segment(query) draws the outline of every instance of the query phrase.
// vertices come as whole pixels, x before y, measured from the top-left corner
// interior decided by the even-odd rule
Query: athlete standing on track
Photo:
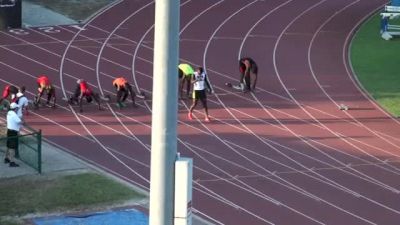
[[[17,94],[17,100],[16,102],[18,105],[17,115],[21,118],[24,116],[22,115],[28,115],[28,108],[29,102],[27,98],[24,94],[25,94],[25,86],[21,86],[18,93]]]
[[[47,100],[46,105],[50,107],[51,107],[55,108],[56,104],[56,98],[55,89],[51,83],[49,79],[46,75],[42,75],[37,78],[38,92],[37,96],[35,97],[34,102],[35,107],[38,107],[40,103],[40,100],[44,92],[46,92],[47,96]],[[50,104],[52,97],[53,99],[53,105],[51,106]]]
[[[113,85],[116,89],[117,93],[117,105],[120,109],[121,108],[124,106],[123,104],[130,93],[132,99],[133,107],[137,107],[136,103],[135,102],[135,98],[136,94],[135,93],[132,89],[132,87],[125,78],[121,77],[114,79],[113,84]]]
[[[244,92],[251,91],[255,91],[258,73],[258,69],[257,65],[253,59],[248,57],[244,57],[239,60],[239,68],[240,74],[239,85],[241,86],[234,86],[235,89],[239,89],[243,91]]]
[[[193,85],[193,92],[192,96],[193,98],[193,102],[189,110],[188,117],[191,121],[193,118],[192,113],[197,104],[199,99],[202,103],[204,108],[205,116],[205,121],[209,123],[210,119],[208,113],[207,101],[206,90],[206,84],[207,86],[208,92],[213,93],[213,91],[207,77],[207,75],[204,71],[202,67],[199,67],[194,73],[192,77],[191,82]]]
[[[179,81],[179,94],[180,98],[183,98],[183,90],[185,83],[186,85],[186,94],[187,98],[190,98],[191,81],[191,79],[194,73],[194,72],[193,68],[188,64],[182,63],[178,65]]]
[[[101,110],[100,99],[99,94],[94,92],[89,88],[87,83],[86,81],[82,79],[78,79],[77,81],[77,85],[73,95],[70,97],[69,102],[71,104],[78,103],[80,108],[80,112],[83,112],[82,103],[83,98],[84,96],[89,104],[94,99],[98,105],[98,109]]]

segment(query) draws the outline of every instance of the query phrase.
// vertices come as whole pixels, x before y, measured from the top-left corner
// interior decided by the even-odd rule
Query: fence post
[[[19,146],[20,138],[20,132],[18,132],[17,136],[13,137],[10,138],[13,139],[17,139],[16,144],[15,152],[14,155],[15,153],[15,158],[19,159],[20,157],[19,152],[19,148],[20,144]]]
[[[42,159],[42,132],[40,128],[37,134],[38,150],[38,171],[40,175],[42,171],[42,161],[41,163]]]

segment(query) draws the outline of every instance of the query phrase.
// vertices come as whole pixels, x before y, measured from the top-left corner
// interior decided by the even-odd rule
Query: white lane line
[[[19,53],[14,52],[14,53],[19,55],[25,58],[29,59],[34,62],[44,66],[57,72],[59,71],[56,69],[39,62],[35,60],[29,58]],[[36,79],[36,77],[35,77],[30,74],[20,70],[14,67],[9,66],[9,65],[2,62],[0,62],[0,64],[2,64],[28,76],[34,78],[32,79]],[[108,129],[118,133],[122,135],[127,136],[121,132],[117,131],[111,127],[106,125],[102,123],[97,123],[100,125]],[[70,76],[76,79],[78,78],[71,76],[73,75],[68,75]],[[61,89],[61,88],[56,85],[55,86],[55,87]],[[70,95],[73,92],[69,92]]]
[[[325,89],[321,84],[318,79],[311,61],[311,50],[316,39],[318,34],[323,28],[323,27],[336,17],[338,16],[347,9],[356,4],[360,2],[360,0],[357,0],[347,5],[332,15],[321,24],[315,32],[310,41],[307,54],[308,63],[311,73],[312,76],[314,80],[324,94],[332,103],[338,107],[339,107],[339,104],[327,93]],[[345,111],[343,112],[355,122],[371,133],[375,135],[389,144],[397,148],[399,148],[399,146],[370,129],[369,127],[362,123],[354,117],[349,113],[349,112]],[[343,44],[346,45],[346,43]]]
[[[119,173],[116,172],[109,168],[105,167],[105,166],[87,158],[83,157],[75,152],[48,139],[45,139],[46,141],[60,149],[76,157],[81,160],[85,161],[86,162],[90,164],[88,165],[93,165],[93,168],[96,170],[101,170],[109,173],[136,186],[142,190],[148,190],[148,187],[135,181],[130,178],[124,176]]]
[[[390,119],[397,124],[400,124],[400,122],[397,118],[390,114],[379,105],[363,86],[359,80],[358,79],[350,61],[351,57],[349,56],[350,52],[351,51],[346,51],[346,49],[347,45],[343,45],[342,53],[342,60],[344,67],[345,65],[346,72],[348,76],[353,83],[354,85],[365,98],[366,99],[379,110]],[[356,25],[353,28],[348,34],[345,40],[345,43],[350,43],[349,45],[351,46],[353,42],[353,37],[354,39],[355,35],[353,36],[355,30],[358,29],[362,22],[364,22],[367,18],[371,16],[379,10],[380,10],[387,4],[385,1],[385,3],[378,7],[374,10],[358,21]]]
[[[329,114],[318,109],[308,106],[305,105],[305,107],[310,108],[314,110],[329,116],[332,117],[337,118],[346,122],[350,123],[354,123],[354,121],[346,120],[348,119],[343,119],[331,114]],[[118,66],[120,66],[126,69],[130,69],[129,68],[117,63],[112,61],[105,58],[102,58],[105,60]],[[133,41],[124,37],[118,35],[114,35],[121,39],[123,39],[129,41],[133,43],[137,43]],[[121,50],[117,48],[112,48],[118,51],[122,52],[130,56],[132,55],[128,52]],[[266,92],[282,98],[284,96],[280,96],[273,93],[271,93],[265,90],[261,90]],[[151,63],[152,63],[151,61],[138,57],[139,58],[144,61]],[[109,32],[104,30],[103,30],[100,28],[95,27],[95,28],[103,31],[104,32]],[[141,45],[149,49],[151,49],[152,48],[144,45]],[[102,73],[104,75],[111,77],[110,75]],[[292,102],[293,101],[289,99],[285,99],[287,100]],[[95,26],[91,25],[89,26],[93,27]],[[68,29],[63,28],[63,29],[67,30]],[[313,124],[317,126],[319,125],[315,124]],[[250,34],[247,36],[251,36]],[[361,126],[359,125],[357,124],[357,126]],[[70,32],[72,32],[71,30]],[[94,40],[93,38],[92,40]],[[89,51],[88,53],[90,53]]]
[[[199,183],[195,183],[199,186],[207,190],[207,192],[203,191],[200,189],[196,187],[194,188],[196,189],[201,192],[202,192],[207,195],[214,196],[214,198],[215,198],[226,204],[233,206],[236,209],[245,212],[250,215],[266,223],[271,225],[275,225],[275,223],[272,223],[272,222],[265,219],[260,216],[256,215],[258,214],[253,213],[245,208],[242,207],[236,204],[219,194],[207,188],[203,185]]]
[[[279,73],[278,70],[276,62],[276,52],[278,44],[279,44],[284,32],[292,25],[294,21],[292,21],[285,29],[280,35],[275,45],[274,49],[274,53],[273,57],[274,61],[274,66],[275,72],[279,81],[284,89],[285,89],[287,93],[293,100],[298,106],[301,109],[311,118],[319,124],[324,127],[330,132],[339,138],[340,138],[351,146],[367,154],[371,155],[348,141],[344,138],[338,135],[329,128],[323,124],[306,110],[293,96],[287,89],[281,78]],[[396,188],[392,187],[381,182],[376,179],[369,176],[358,171],[354,171],[361,174],[362,175],[367,177],[377,183],[390,190],[395,192],[398,191]],[[379,161],[377,158],[372,156],[375,159]],[[299,15],[296,19],[300,17],[302,15]]]
[[[284,32],[299,18],[307,12],[313,8],[313,7],[306,10],[302,12],[304,13],[299,14],[295,19],[290,22],[280,35],[274,47],[273,54],[274,69],[278,79],[283,87],[284,87],[287,93],[293,100],[303,111],[317,122],[324,126],[325,127],[334,134],[336,135],[337,134],[333,132],[328,128],[322,124],[315,118],[306,110],[301,106],[298,102],[290,93],[286,88],[286,87],[282,80],[278,71],[276,60],[276,52],[278,44],[279,44]],[[372,179],[380,184],[384,187],[394,192],[398,191],[398,190],[375,179],[366,175],[364,176],[366,176],[371,179]],[[399,213],[397,210],[390,208],[386,206],[383,206],[375,201],[371,199],[369,199],[363,196],[366,199],[383,207],[392,211],[392,212]],[[373,223],[373,222],[361,217],[354,214],[353,215],[362,220],[369,223]],[[318,5],[327,0],[322,0],[324,1],[320,1],[317,5]],[[357,172],[357,170],[354,171]]]
[[[25,46],[28,47],[32,45],[43,45],[52,44],[56,44],[60,42],[66,44],[68,43],[68,41],[64,41],[60,40],[61,41],[49,41],[31,42],[27,43],[9,44],[0,45],[0,46],[9,47]],[[96,38],[92,39],[87,39],[75,40],[75,42],[87,42],[93,40],[101,41],[104,38]],[[25,29],[39,33],[43,35],[48,35],[35,29],[31,28],[25,28]],[[6,31],[1,31],[1,33],[8,34]],[[113,38],[116,40],[120,40],[120,38]],[[133,44],[124,44],[126,45],[130,45],[131,46]],[[118,45],[120,44],[115,43],[115,44],[112,45]],[[119,45],[123,45],[122,43]],[[15,37],[14,35],[13,37]],[[93,45],[92,47],[94,47]]]
[[[311,118],[320,125],[324,127],[328,131],[340,139],[354,148],[362,152],[378,161],[383,161],[369,153],[355,145],[347,140],[345,139],[348,137],[338,135],[337,132],[332,131],[329,127],[322,123],[304,108],[290,92],[287,88],[280,75],[279,71],[277,67],[277,63],[276,54],[278,46],[282,38],[284,32],[299,18],[308,11],[304,11],[303,13],[299,15],[290,23],[287,26],[284,30],[280,35],[275,44],[273,52],[273,57],[274,69],[277,77],[282,86],[286,91],[287,93],[293,100],[303,112],[304,112]],[[400,193],[400,191],[399,190],[372,177],[353,168],[351,168],[353,171],[369,179],[380,186],[389,190],[396,193]],[[335,160],[340,163],[342,163],[338,160]],[[391,167],[395,170],[397,168]],[[325,0],[320,3],[327,1]]]
[[[98,57],[97,64],[96,69],[97,67],[96,71],[99,71],[98,67],[99,69],[100,56],[105,45],[103,45],[99,55]],[[111,37],[114,32],[115,34],[115,31],[119,28],[117,27],[110,33],[109,37]],[[142,37],[142,38],[139,43],[141,43],[141,40],[142,42],[144,38],[148,33],[147,31]],[[134,78],[136,86],[138,89],[139,90],[140,90],[138,85],[137,84],[135,77]],[[136,58],[137,50],[135,50],[135,53],[133,58],[135,59]],[[126,21],[130,18],[128,18],[122,22],[121,25]],[[150,110],[151,112],[150,107],[147,107],[149,108],[149,112]],[[148,29],[149,32],[152,29]],[[132,73],[134,70],[135,69],[132,69]],[[190,1],[190,0],[186,2],[186,3]],[[139,45],[141,44],[137,45],[137,46],[141,46]],[[99,76],[98,79],[99,81]],[[185,4],[184,2],[183,4]],[[208,191],[210,191],[209,189]]]
[[[152,28],[151,26],[145,33],[142,37],[135,51],[132,63],[132,74],[134,80],[137,85],[136,81],[135,76],[133,73],[135,71],[134,66],[134,62],[136,58],[139,46],[141,46],[141,43]],[[254,194],[254,192],[255,191],[259,194],[263,194],[257,190],[255,190],[252,187],[240,181],[239,181],[242,185],[246,186],[249,188],[254,190],[253,192],[250,193]],[[269,199],[271,202],[271,200],[268,196],[264,195],[263,196],[263,198]],[[217,167],[218,169],[224,173],[228,174],[227,172]],[[187,24],[189,24],[196,19],[197,19],[197,17],[193,19]],[[180,139],[178,139],[179,142],[183,144],[185,143]],[[214,6],[209,7],[209,9],[220,3],[221,1],[219,3],[212,5]],[[151,109],[149,105],[148,108],[151,113]],[[255,217],[262,219],[261,217],[257,216]],[[254,214],[252,213],[250,214],[254,216]],[[187,25],[184,29],[186,29]],[[192,151],[194,152],[193,149]],[[244,189],[247,190],[249,189]],[[203,12],[205,12],[204,10]],[[201,14],[203,14],[202,12]],[[199,14],[198,16],[200,16]],[[210,189],[209,191],[211,191]]]
[[[206,57],[208,50],[209,47],[213,38],[223,25],[233,17],[239,13],[243,10],[249,7],[258,1],[254,1],[250,3],[233,13],[222,22],[214,31],[210,37],[205,48],[203,56],[203,66],[205,70],[207,70],[206,65]],[[245,126],[241,121],[237,119],[225,105],[217,95],[216,97],[225,110],[234,118],[247,130],[257,137],[257,135]],[[250,161],[254,164],[256,163],[248,159],[243,155],[239,153],[234,149],[221,140],[218,136],[215,135],[217,139],[218,139],[223,143],[229,148],[246,159]],[[323,224],[323,223],[315,219],[301,213],[301,215],[313,221],[318,223]],[[283,181],[288,183],[293,186],[299,188],[299,187],[279,177],[279,179],[283,180]],[[204,127],[211,132],[213,132],[201,122],[202,126]],[[279,150],[276,151],[280,152]],[[301,212],[296,212],[299,213]]]
[[[306,10],[295,18],[287,27],[288,27],[302,15],[304,14],[315,7],[324,2],[325,1],[320,1],[320,2],[316,4],[312,7]],[[282,32],[277,41],[274,50],[274,67],[277,74],[276,66],[276,62],[275,53],[276,47],[279,42],[280,39],[287,29],[286,27],[285,30]],[[367,220],[364,218],[357,216],[356,217],[370,223],[372,223],[372,221]],[[290,92],[289,92],[280,80],[281,83],[286,90],[289,95],[290,96],[291,96]],[[242,52],[239,52],[239,59],[240,57],[240,53]],[[255,94],[252,94],[254,98],[257,98],[253,95]],[[351,212],[345,211],[349,213]],[[293,100],[295,100],[294,98]],[[297,134],[296,136],[298,136]],[[249,32],[250,34],[250,31]],[[261,106],[261,103],[260,104]]]
[[[148,32],[149,31],[151,30],[151,28],[149,29],[148,30],[142,37],[142,38],[138,45],[139,47],[142,40],[144,40],[144,39]],[[222,171],[219,167],[217,167],[219,170],[226,173],[223,169]],[[137,51],[138,50],[135,50],[135,54],[134,54],[136,57]],[[132,64],[134,65],[134,60],[133,60]],[[194,21],[194,20],[195,19],[191,20]],[[189,25],[191,23],[190,21]],[[135,58],[135,57],[132,58],[136,59]],[[134,69],[131,70],[134,71]]]
[[[35,112],[31,110],[30,109],[30,113],[31,113],[45,120],[53,123],[76,135],[93,143],[95,143],[95,141],[94,140],[89,138],[84,135],[69,128],[61,124],[50,119]],[[0,77],[0,81],[1,81],[4,83],[18,87],[18,85],[7,81],[1,78]],[[36,96],[35,93],[34,93],[27,91],[25,92],[33,96]],[[2,62],[0,62],[1,64],[5,64]],[[59,105],[58,105],[58,107],[63,107]]]
[[[101,146],[103,150],[107,152],[110,156],[116,160],[122,165],[130,171],[141,179],[149,183],[149,180],[130,167],[124,162],[120,159],[108,149],[96,138],[82,121],[72,107],[71,105],[70,108],[75,117],[86,131],[87,132],[88,132],[93,139],[95,139],[99,146]],[[62,90],[64,97],[67,97],[65,89],[63,80],[64,76],[63,70],[64,68],[64,64],[67,53],[73,42],[80,33],[83,30],[79,30],[73,37],[68,44],[63,54],[61,61],[59,73]],[[88,21],[82,28],[85,29],[86,25],[91,23],[94,19],[98,17],[102,13],[99,13]],[[120,1],[113,4],[112,4],[107,8],[108,10],[116,5],[117,5],[122,2]],[[142,9],[146,7],[151,4],[147,4],[147,5],[137,10],[137,11],[141,11]]]
[[[113,35],[123,24],[134,16],[142,10],[138,10],[131,14],[122,21],[116,26],[114,27],[113,31],[109,33],[107,37],[104,41],[97,56],[95,72],[96,72],[96,78],[99,90],[100,90],[102,96],[103,95],[104,96],[100,80],[100,62],[104,49],[109,41]],[[126,126],[121,120],[114,110],[112,108],[109,103],[106,103],[110,111],[113,115],[115,119],[117,119],[120,125],[138,142],[150,153],[151,149],[147,147],[147,145],[143,142],[129,129]],[[150,3],[146,5],[141,9],[144,9],[153,4],[155,2],[150,2]]]

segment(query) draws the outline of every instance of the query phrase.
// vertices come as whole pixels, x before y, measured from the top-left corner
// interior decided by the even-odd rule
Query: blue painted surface
[[[97,213],[88,215],[70,216],[50,217],[33,219],[33,223],[36,225],[148,225],[148,216],[141,212],[137,210],[133,209],[128,209],[130,210],[114,211]]]
[[[391,3],[392,6],[400,6],[400,0],[392,0]]]

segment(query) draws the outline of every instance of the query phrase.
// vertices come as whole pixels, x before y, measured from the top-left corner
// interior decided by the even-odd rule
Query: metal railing
[[[17,148],[15,152],[15,157],[36,170],[40,173],[42,172],[42,130],[37,130],[25,125],[19,135],[15,137],[10,138],[18,138],[18,143]],[[5,152],[7,148],[7,141],[8,139],[5,134],[7,129],[5,127],[1,127],[0,129],[5,130],[4,135],[0,135],[0,151]]]

